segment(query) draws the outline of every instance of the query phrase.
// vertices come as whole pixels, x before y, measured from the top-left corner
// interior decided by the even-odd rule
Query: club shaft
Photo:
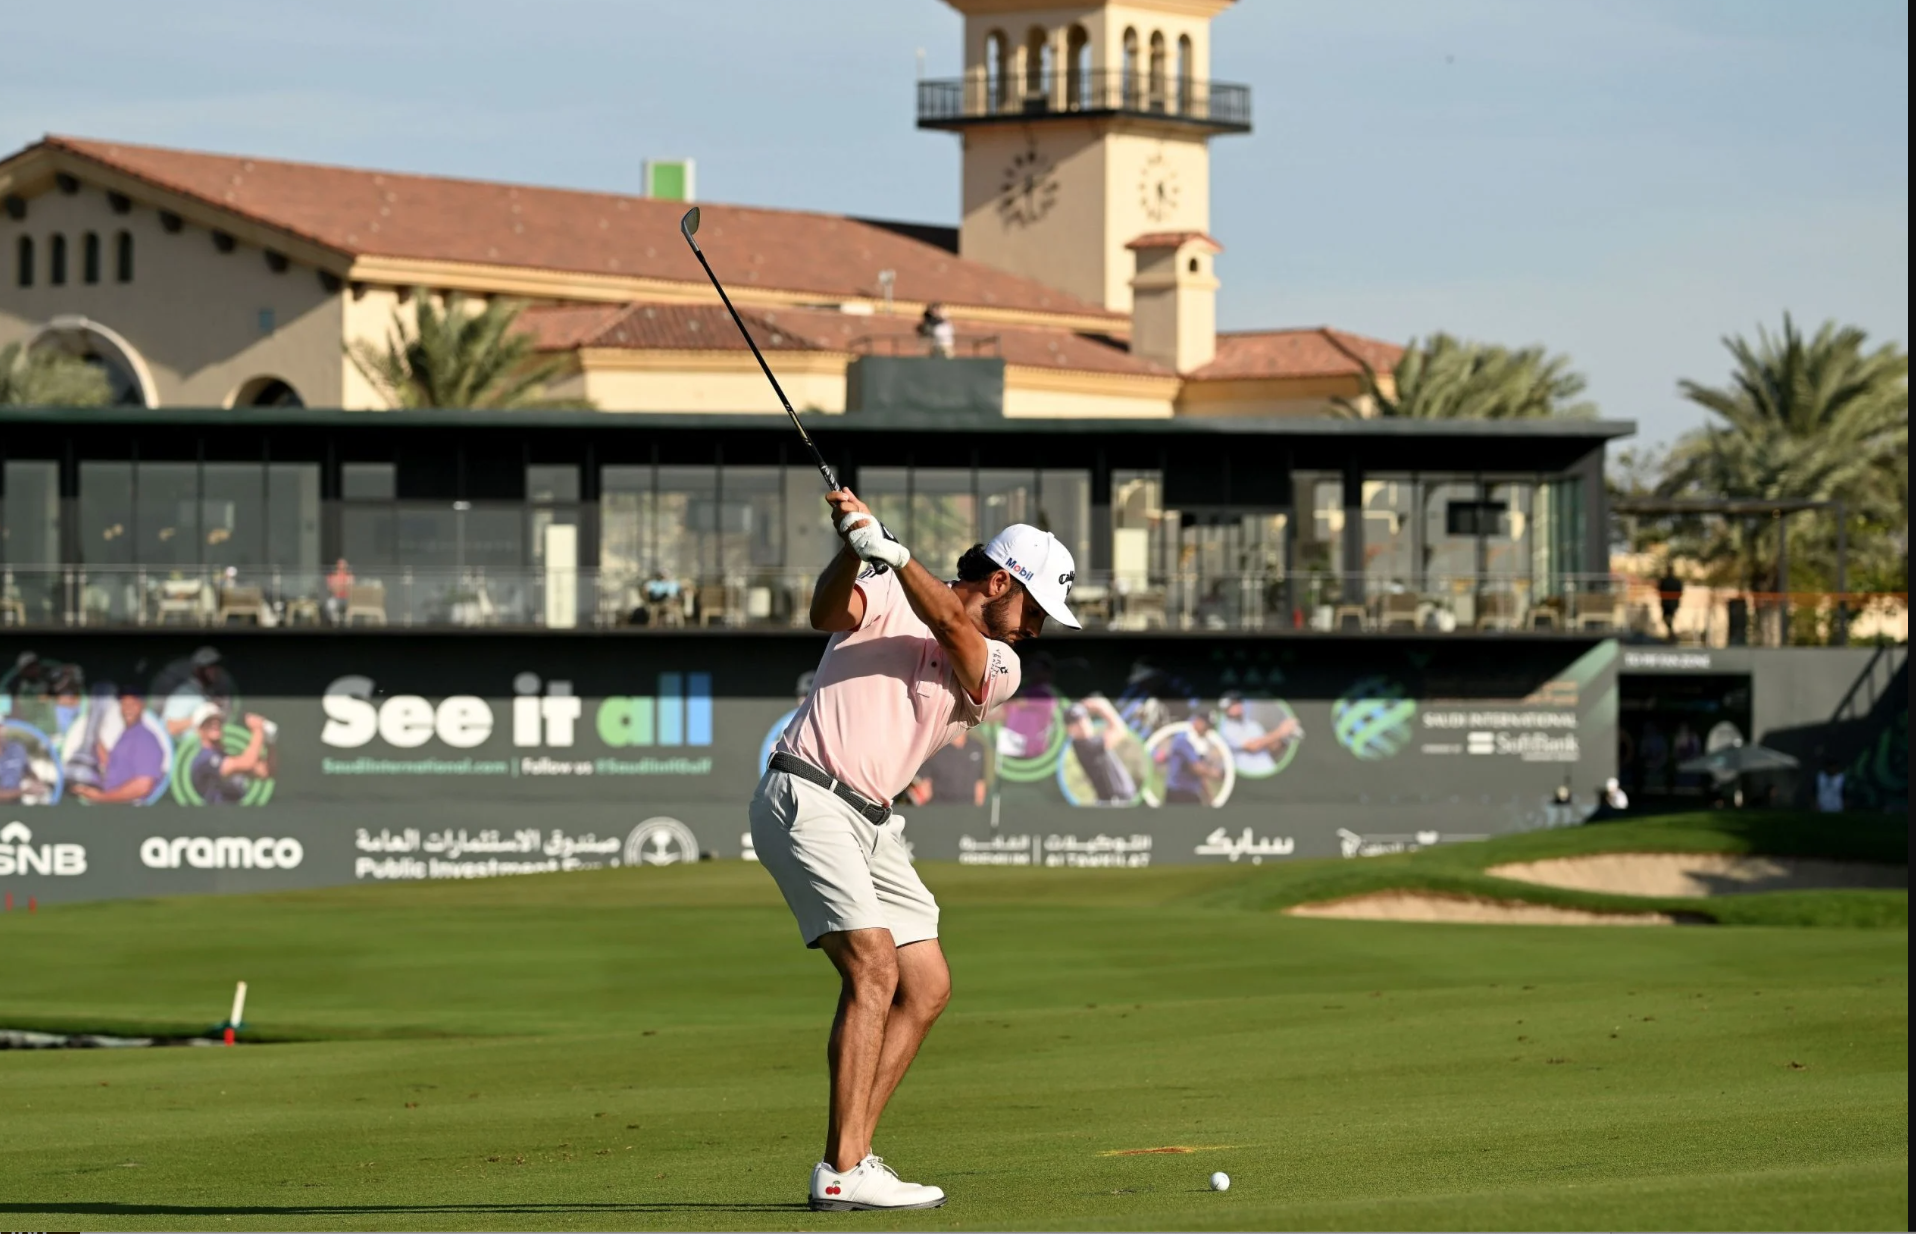
[[[695,241],[691,247],[761,369],[773,388],[804,444],[811,454],[819,471],[831,492],[840,488],[835,474],[807,432],[790,402],[715,273]]]

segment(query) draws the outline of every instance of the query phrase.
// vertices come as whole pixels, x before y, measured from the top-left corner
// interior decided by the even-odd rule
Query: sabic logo
[[[302,843],[291,837],[176,837],[171,839],[155,836],[143,841],[140,850],[141,864],[154,869],[176,869],[186,866],[199,869],[291,869],[300,865],[304,855]]]
[[[33,833],[29,827],[17,820],[0,829],[0,876],[22,874],[37,874],[58,877],[71,877],[85,874],[87,870],[86,850],[83,845],[72,843],[31,844]]]

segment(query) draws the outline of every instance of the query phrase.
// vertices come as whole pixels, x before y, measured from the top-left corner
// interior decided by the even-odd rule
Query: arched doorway
[[[157,390],[145,361],[126,339],[108,327],[79,315],[61,315],[53,318],[28,339],[28,347],[58,349],[98,367],[108,378],[112,405],[154,407],[158,405]]]
[[[283,379],[272,376],[259,376],[246,381],[235,391],[229,402],[231,407],[283,407],[300,408],[305,406],[303,399],[295,388]]]

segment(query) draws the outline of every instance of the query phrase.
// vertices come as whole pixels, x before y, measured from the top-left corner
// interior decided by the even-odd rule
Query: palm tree
[[[1337,399],[1334,404],[1343,415],[1443,419],[1524,419],[1557,416],[1592,416],[1595,404],[1576,401],[1588,385],[1583,375],[1571,370],[1568,356],[1549,356],[1541,345],[1513,350],[1501,346],[1466,342],[1440,332],[1421,345],[1414,340],[1395,366],[1388,383],[1366,365],[1364,399]]]
[[[105,373],[97,366],[52,347],[27,349],[21,342],[0,348],[0,406],[41,407],[92,407],[106,405],[112,401],[111,385]]]
[[[544,387],[564,370],[567,361],[560,357],[536,358],[533,336],[513,329],[524,304],[494,299],[474,313],[461,293],[448,296],[443,310],[434,306],[431,296],[419,288],[412,297],[415,307],[411,324],[395,310],[391,331],[383,346],[361,340],[348,345],[347,351],[356,368],[397,408],[482,408],[487,409],[590,408],[589,400],[540,398]]]
[[[1858,552],[1859,582],[1870,588],[1907,589],[1908,497],[1908,358],[1893,342],[1870,349],[1864,329],[1827,322],[1807,339],[1786,313],[1779,336],[1759,327],[1754,344],[1740,336],[1723,339],[1735,362],[1728,383],[1719,387],[1681,380],[1681,394],[1712,414],[1712,422],[1677,441],[1661,489],[1665,494],[1758,499],[1840,500],[1847,506],[1849,542]],[[1691,529],[1691,548],[1702,560],[1733,564],[1754,589],[1771,589],[1777,581],[1774,537],[1749,537],[1717,524]],[[1789,517],[1791,567],[1827,585],[1833,584],[1834,522],[1818,511]]]

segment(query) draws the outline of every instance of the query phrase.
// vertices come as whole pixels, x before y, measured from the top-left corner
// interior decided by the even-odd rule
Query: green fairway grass
[[[1091,872],[925,867],[941,902],[957,994],[881,1127],[878,1148],[908,1177],[945,1186],[947,1208],[895,1217],[804,1212],[802,1189],[823,1137],[823,1040],[836,989],[825,959],[805,949],[765,872],[739,862],[437,884],[77,905],[0,917],[0,1027],[199,1031],[223,1015],[236,979],[250,981],[250,1047],[0,1053],[0,1226],[55,1229],[1182,1228],[1907,1228],[1907,893],[1789,893],[1680,904],[1723,915],[1724,926],[1654,929],[1416,925],[1295,919],[1274,910],[1321,894],[1425,884],[1582,904],[1588,898],[1487,878],[1483,864],[1584,851],[1689,848],[1907,860],[1898,821],[1700,816],[1666,822],[1590,827],[1360,861]],[[1205,1189],[1218,1168],[1234,1176],[1228,1194]],[[1175,1145],[1191,1154],[1116,1155]]]

